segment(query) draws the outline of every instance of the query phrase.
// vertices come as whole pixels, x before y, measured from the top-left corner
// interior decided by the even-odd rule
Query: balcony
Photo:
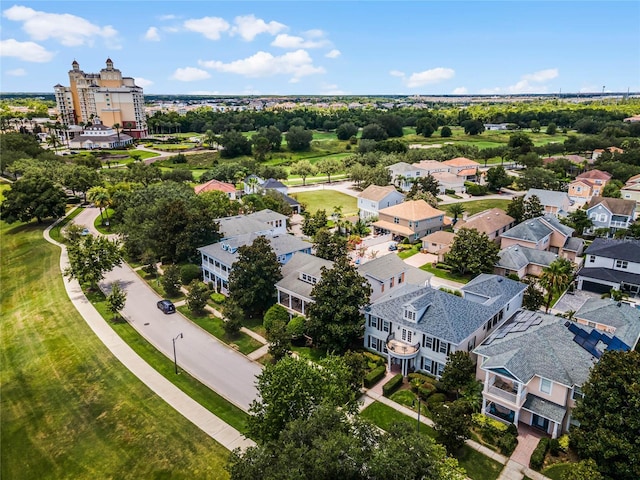
[[[610,227],[615,228],[625,228],[625,229],[629,227],[630,223],[626,221],[613,221],[613,219],[610,223]]]
[[[388,352],[397,358],[414,358],[417,354],[420,348],[420,343],[418,342],[412,345],[400,340],[395,339],[395,333],[391,333],[387,338],[386,344]]]
[[[517,395],[501,388],[494,386],[488,388],[488,393],[497,397],[499,397],[512,403],[515,404],[516,402]]]
[[[517,392],[519,383],[513,382],[508,382],[499,377],[495,376],[489,380],[485,388],[484,392],[491,396],[508,402],[519,407],[523,402],[526,397],[527,389],[522,387],[520,394],[520,400],[518,403],[518,397]]]

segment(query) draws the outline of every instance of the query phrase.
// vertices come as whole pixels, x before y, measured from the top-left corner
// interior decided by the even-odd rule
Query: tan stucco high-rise
[[[66,87],[59,84],[54,87],[56,100],[62,123],[66,125],[76,125],[92,123],[98,118],[102,124],[111,127],[118,123],[123,131],[135,138],[141,138],[146,137],[148,133],[144,108],[144,98],[143,89],[135,84],[134,79],[130,77],[123,77],[120,70],[114,68],[112,61],[109,57],[106,61],[106,68],[101,69],[99,73],[86,73],[81,70],[78,63],[74,60],[69,75],[70,86]]]

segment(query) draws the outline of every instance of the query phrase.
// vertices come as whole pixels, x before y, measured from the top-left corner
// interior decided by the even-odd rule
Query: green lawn
[[[417,429],[417,420],[411,418],[384,404],[379,402],[374,402],[361,412],[361,416],[384,430],[389,430],[392,425],[399,423],[409,423],[412,427]],[[437,437],[434,428],[424,424],[420,424],[420,434],[433,438]]]
[[[0,352],[0,382],[2,390],[0,477],[10,479],[111,478],[131,479],[148,478],[193,478],[196,473],[201,478],[229,478],[224,468],[228,452],[159,398],[123,366],[95,336],[68,299],[59,268],[60,249],[42,238],[43,226],[34,224],[9,226],[1,223],[2,246],[0,278],[2,286],[2,348]]]
[[[63,219],[54,227],[50,231],[50,235],[52,239],[58,242],[63,243],[62,229],[72,220],[83,211],[83,207],[76,208],[76,209]]]
[[[301,358],[305,358],[314,362],[324,359],[326,356],[326,352],[316,348],[308,347],[292,346],[291,349],[292,351],[297,353]]]
[[[420,250],[422,245],[423,244],[420,243],[412,245],[411,244],[410,248],[403,248],[407,246],[401,244],[398,248],[398,256],[403,260],[412,256],[420,252]]]
[[[114,225],[112,219],[114,212],[113,208],[108,208],[102,211],[102,215],[97,216],[94,221],[94,227],[102,234],[106,235],[114,233],[113,229]],[[109,227],[104,223],[109,222]]]
[[[488,209],[495,208],[501,208],[505,211],[511,200],[503,199],[485,199],[483,200],[470,200],[472,201],[461,202],[465,209],[465,213],[470,216]],[[448,212],[451,204],[441,206]]]
[[[328,216],[331,214],[335,206],[342,206],[342,215],[348,216],[357,214],[357,199],[349,195],[333,190],[314,190],[316,191],[300,192],[290,195],[306,206],[306,210],[312,213],[322,209],[326,210]]]
[[[468,283],[474,276],[468,275],[463,276],[437,267],[433,267],[431,263],[427,263],[419,268],[430,273],[437,277],[453,281],[460,283]]]
[[[241,332],[234,338],[229,338],[226,334],[223,327],[223,320],[211,314],[200,316],[195,315],[185,306],[179,306],[178,311],[205,330],[223,342],[234,348],[246,355],[254,351],[263,345],[253,338]]]
[[[559,463],[550,466],[542,470],[542,474],[549,478],[553,480],[562,480],[565,473],[570,471],[574,464],[570,463]]]
[[[142,272],[138,272],[141,276],[154,291],[164,298],[170,299],[174,301],[178,301],[184,299],[185,295],[181,292],[175,296],[168,296],[165,292],[162,286],[161,282],[162,276],[158,276],[158,278],[153,274],[147,274],[141,271]]]

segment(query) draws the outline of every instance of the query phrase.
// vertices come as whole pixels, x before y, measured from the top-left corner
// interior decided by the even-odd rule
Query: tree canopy
[[[35,218],[39,223],[46,218],[58,218],[64,215],[66,204],[66,196],[63,190],[50,179],[43,175],[37,174],[32,174],[24,176],[12,184],[10,189],[4,193],[4,198],[0,212],[0,218],[8,223],[13,223],[17,221],[28,222]]]
[[[461,228],[457,233],[449,252],[445,256],[445,261],[453,270],[462,274],[474,274],[487,273],[492,272],[498,259],[499,247],[495,242],[491,241],[485,233],[481,233],[474,229]]]
[[[299,126],[295,126],[290,128],[286,135],[286,139],[288,147],[292,151],[304,151],[310,149],[311,143],[313,136],[312,132],[303,128]]]
[[[75,242],[70,244],[68,248],[69,266],[64,270],[64,275],[78,280],[80,284],[88,284],[93,288],[97,288],[98,282],[104,278],[104,274],[110,271],[115,267],[121,264],[123,257],[121,249],[117,241],[111,241],[105,237],[95,237],[92,235],[86,235],[81,237]]]
[[[346,257],[347,253],[347,239],[339,234],[339,230],[332,233],[327,228],[321,228],[314,236],[314,240],[315,256],[328,260],[335,261],[340,258]]]

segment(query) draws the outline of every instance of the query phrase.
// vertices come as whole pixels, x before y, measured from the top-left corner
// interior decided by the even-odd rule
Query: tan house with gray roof
[[[388,233],[392,233],[393,235],[407,238],[411,241],[415,241],[424,236],[439,230],[443,229],[445,212],[437,209],[431,206],[422,199],[409,201],[390,207],[379,210],[379,220],[373,224],[377,231]]]

